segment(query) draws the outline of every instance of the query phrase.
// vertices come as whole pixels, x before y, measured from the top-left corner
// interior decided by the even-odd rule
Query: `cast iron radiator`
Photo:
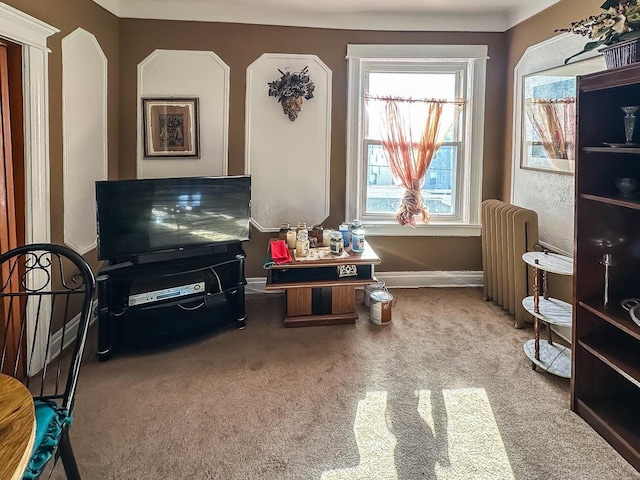
[[[528,295],[529,285],[533,285],[531,275],[522,257],[525,252],[533,250],[538,241],[538,219],[535,211],[520,207],[497,200],[485,200],[482,204],[482,255],[484,279],[484,299],[494,301],[510,314],[515,316],[515,327],[520,328],[530,321],[530,317],[522,305],[522,299]]]

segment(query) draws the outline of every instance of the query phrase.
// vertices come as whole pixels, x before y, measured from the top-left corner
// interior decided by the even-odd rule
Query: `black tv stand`
[[[172,256],[166,251],[161,256],[138,257],[128,261],[106,262],[100,270],[97,279],[98,305],[98,345],[97,354],[100,361],[105,361],[119,350],[164,345],[230,325],[241,329],[245,327],[245,286],[244,263],[246,256],[240,241],[218,247],[194,250],[180,250]]]
[[[233,245],[227,244],[218,245],[166,251],[155,252],[136,256],[132,261],[136,264],[144,264],[170,261],[174,261],[185,258],[200,257],[211,255],[223,255],[233,249]]]

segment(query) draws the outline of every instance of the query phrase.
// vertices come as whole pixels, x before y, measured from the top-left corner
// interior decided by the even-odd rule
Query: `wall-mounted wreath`
[[[282,103],[283,111],[291,121],[295,121],[301,110],[303,99],[312,100],[315,86],[308,75],[308,66],[305,66],[301,71],[292,73],[288,71],[284,72],[278,68],[278,70],[282,76],[278,79],[268,83],[269,89],[268,93],[270,97],[276,97],[279,102]]]

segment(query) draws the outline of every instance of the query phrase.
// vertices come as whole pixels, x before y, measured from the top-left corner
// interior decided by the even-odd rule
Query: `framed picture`
[[[519,98],[521,114],[520,165],[521,169],[536,170],[554,173],[573,175],[575,168],[576,111],[577,77],[605,69],[601,54],[584,60],[530,73],[521,77],[522,84]],[[543,61],[548,61],[546,56]]]
[[[564,67],[525,76],[523,90],[523,138],[521,168],[569,174],[573,174],[575,162],[576,87],[576,75],[570,72],[563,73]]]
[[[198,98],[143,98],[143,102],[144,158],[199,158]]]

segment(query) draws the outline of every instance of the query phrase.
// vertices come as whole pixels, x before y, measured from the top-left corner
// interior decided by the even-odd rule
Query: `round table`
[[[23,384],[16,379],[0,373],[0,458],[4,461],[0,462],[0,478],[16,480],[21,479],[32,453],[35,436],[35,419],[34,402],[31,394]]]

